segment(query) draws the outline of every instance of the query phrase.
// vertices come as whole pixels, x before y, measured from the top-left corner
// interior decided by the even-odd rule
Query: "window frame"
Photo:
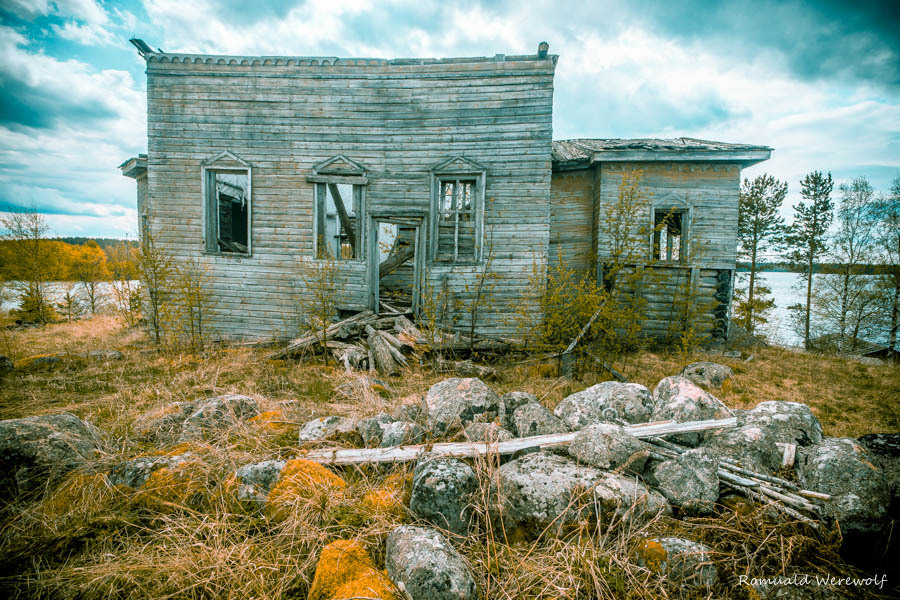
[[[313,236],[312,245],[313,253],[311,257],[315,260],[328,260],[330,259],[319,255],[319,250],[320,229],[324,227],[328,231],[324,220],[328,217],[326,207],[325,214],[321,212],[327,201],[327,185],[351,185],[351,191],[353,208],[356,213],[356,230],[354,234],[356,238],[356,256],[346,259],[339,256],[329,258],[338,262],[364,262],[366,258],[366,190],[367,184],[359,181],[357,177],[331,176],[325,177],[321,176],[314,182],[313,201],[313,223],[312,232]]]
[[[461,156],[457,156],[438,163],[431,170],[431,199],[429,235],[430,239],[428,256],[431,263],[447,265],[465,265],[480,264],[483,260],[483,249],[485,206],[486,169],[477,163]],[[469,180],[474,181],[473,199],[474,245],[472,258],[459,259],[458,220],[456,222],[453,258],[439,258],[439,235],[442,213],[441,205],[444,182],[460,182]]]
[[[651,262],[676,265],[690,262],[692,242],[692,207],[684,200],[672,193],[661,199],[652,203],[650,210],[649,254]],[[666,215],[670,213],[681,215],[681,239],[678,259],[660,259],[657,250],[657,238],[661,237],[656,224],[658,215]]]
[[[252,165],[230,152],[226,150],[201,163],[202,230],[203,236],[203,253],[217,256],[239,258],[251,257],[253,252],[252,241],[253,200]],[[212,193],[210,183],[215,172],[247,174],[247,252],[233,252],[220,250],[218,243],[219,221],[219,211],[213,209],[218,207],[218,200]],[[239,167],[229,164],[216,165],[223,159],[239,163]],[[215,222],[212,218],[211,212],[215,212]],[[213,231],[213,222],[215,227]]]

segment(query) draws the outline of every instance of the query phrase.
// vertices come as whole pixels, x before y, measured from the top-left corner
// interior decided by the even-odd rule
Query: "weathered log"
[[[267,356],[268,359],[288,358],[302,353],[314,345],[321,342],[321,332],[319,333],[306,335],[291,341],[286,347]],[[365,323],[375,319],[375,315],[370,311],[363,311],[342,321],[333,324],[327,327],[325,332],[326,340],[332,339],[336,337],[346,337],[343,335],[338,335],[348,327],[355,324]]]
[[[570,444],[578,432],[561,433],[515,439],[503,442],[469,442],[424,444],[383,448],[361,449],[346,449],[342,448],[315,450],[302,453],[302,458],[325,464],[333,464],[392,463],[413,461],[426,454],[436,456],[471,457],[489,454],[509,455],[519,451],[533,448],[544,449],[564,447]],[[735,417],[726,419],[677,423],[670,421],[648,423],[626,426],[625,430],[639,438],[645,438],[671,434],[701,431],[712,429],[734,427],[738,421]]]
[[[360,346],[331,340],[326,343],[327,348],[331,351],[333,356],[344,365],[346,371],[363,368],[367,359],[367,350]]]
[[[353,251],[353,257],[357,255],[356,247],[357,249],[356,235],[337,185],[329,182],[328,187],[332,195],[334,204],[340,220],[342,228],[347,237]]]
[[[368,335],[368,344],[374,359],[375,366],[378,372],[383,375],[391,375],[399,369],[392,355],[390,346],[379,334],[379,332],[370,326],[366,326],[366,331]]]

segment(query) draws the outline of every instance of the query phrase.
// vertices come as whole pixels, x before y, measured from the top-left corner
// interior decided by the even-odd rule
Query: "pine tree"
[[[765,251],[776,248],[782,244],[785,231],[784,221],[779,212],[787,192],[787,182],[782,182],[767,174],[763,174],[751,181],[745,179],[740,191],[738,227],[738,245],[739,257],[750,263],[749,282],[746,301],[737,308],[744,326],[752,335],[755,324],[761,321],[755,313],[758,308],[769,306],[769,301],[765,297],[765,288],[757,284],[758,257]]]
[[[804,347],[809,350],[810,330],[810,311],[812,292],[812,282],[815,259],[826,250],[826,233],[833,219],[833,204],[830,196],[834,185],[830,172],[826,176],[817,170],[805,176],[801,183],[801,195],[805,200],[793,206],[795,213],[794,219],[788,231],[786,242],[791,251],[790,258],[796,264],[803,265],[807,285],[804,324]]]

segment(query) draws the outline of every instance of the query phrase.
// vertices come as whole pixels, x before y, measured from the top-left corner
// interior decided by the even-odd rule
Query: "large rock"
[[[68,413],[61,413],[0,421],[0,498],[10,498],[19,494],[36,492],[56,484],[67,473],[84,465],[94,458],[100,447],[102,435],[94,426]]]
[[[754,425],[767,430],[773,437],[776,442],[793,443],[802,446],[815,445],[822,441],[823,437],[821,424],[806,404],[783,401],[767,401],[759,404],[754,408],[739,415],[740,424]]]
[[[426,399],[427,415],[429,428],[437,435],[443,435],[454,429],[464,428],[466,424],[474,421],[489,422],[498,418],[503,419],[506,413],[505,405],[499,396],[489,387],[477,378],[451,378],[435,384],[427,391]]]
[[[709,432],[702,446],[711,449],[717,454],[736,460],[743,467],[760,472],[772,474],[781,467],[782,453],[776,444],[776,437],[771,430],[753,424],[749,424],[736,428],[728,428]]]
[[[531,402],[522,405],[515,409],[512,419],[513,427],[519,437],[525,437],[561,433],[567,433],[569,430],[565,423],[551,413],[543,406],[535,402]]]
[[[415,468],[409,508],[413,513],[437,526],[461,535],[466,535],[470,519],[470,497],[477,487],[477,478],[472,468],[458,459],[441,457],[421,461]]]
[[[299,442],[316,441],[326,441],[351,440],[355,439],[358,435],[356,420],[348,417],[334,416],[327,416],[311,420],[305,423],[301,428],[298,435]]]
[[[569,455],[581,462],[603,470],[612,470],[621,467],[640,475],[649,458],[649,451],[646,444],[629,433],[620,425],[605,423],[588,426],[577,433],[568,448]]]
[[[421,443],[425,441],[425,433],[424,429],[415,423],[399,421],[385,425],[380,446],[384,448]]]
[[[539,533],[552,524],[552,528],[557,531],[581,519],[591,512],[584,498],[575,498],[591,488],[594,482],[601,477],[602,472],[595,468],[579,464],[569,458],[545,452],[538,452],[529,454],[500,466],[496,485],[496,501],[492,507],[495,516],[502,516],[507,532],[519,527],[522,533]]]
[[[697,448],[685,452],[676,458],[660,462],[653,470],[651,479],[654,485],[671,504],[677,507],[685,514],[708,514],[712,509],[719,496],[718,459],[711,450],[704,448]]]
[[[393,530],[387,537],[385,564],[390,577],[397,585],[402,584],[403,588],[412,600],[474,600],[477,595],[476,583],[471,571],[465,561],[442,534],[432,529],[412,526],[400,526]]]
[[[892,499],[892,512],[900,514],[900,432],[890,434],[867,434],[860,437],[858,441],[869,453],[874,463],[882,469],[890,490]]]
[[[193,412],[183,421],[181,439],[186,440],[195,439],[222,431],[259,414],[257,402],[252,398],[242,395],[231,394],[206,399],[195,404]]]
[[[247,502],[253,502],[261,506],[267,502],[269,493],[279,478],[286,464],[285,460],[269,460],[263,462],[248,464],[237,469],[234,475],[234,480],[236,484],[236,495],[239,500]]]
[[[659,492],[650,489],[635,477],[621,475],[614,473],[605,473],[596,484],[594,491],[594,498],[598,519],[604,527],[617,524],[629,525],[640,525],[662,514],[670,515],[672,511],[668,502]]]
[[[373,559],[358,540],[339,539],[330,543],[322,549],[307,600],[344,600],[348,599],[395,600],[397,595],[392,584],[386,575],[375,568]]]
[[[725,380],[733,376],[733,372],[730,367],[717,363],[706,361],[691,363],[683,369],[680,375],[698,385],[709,387],[721,387]]]
[[[648,389],[642,385],[631,383],[625,384],[611,381],[601,383],[566,397],[554,410],[554,414],[565,422],[571,430],[578,430],[595,423],[622,420],[631,424],[645,422],[649,420],[653,407],[653,402]]]
[[[138,417],[132,425],[132,429],[140,440],[161,445],[166,445],[179,439],[186,419],[193,414],[196,409],[197,402],[183,402],[177,401],[147,412]]]
[[[665,537],[661,538],[650,538],[643,541],[636,551],[637,564],[657,573],[664,575],[667,580],[683,586],[698,587],[710,587],[718,581],[717,570],[710,557],[710,549],[702,544],[686,539],[674,537]]]
[[[530,403],[540,403],[538,398],[533,394],[526,392],[510,392],[501,396],[506,412],[505,422],[511,427],[514,411],[522,405]]]
[[[685,422],[728,418],[733,416],[732,412],[719,400],[686,378],[675,376],[662,379],[657,385],[653,393],[654,408],[652,414],[652,420],[672,420],[678,422]],[[703,433],[687,433],[672,436],[673,440],[685,445],[694,446],[698,445],[703,438]]]
[[[123,485],[136,490],[141,488],[146,482],[154,471],[163,468],[171,468],[187,461],[186,455],[177,455],[173,456],[161,455],[140,457],[119,463],[113,467],[107,475],[108,482],[114,486]]]
[[[826,514],[839,522],[843,535],[853,537],[877,535],[886,522],[890,500],[890,492],[883,473],[873,462],[867,451],[854,440],[847,438],[827,438],[802,454],[798,470],[798,479],[804,488],[832,495],[831,501],[825,503]]]
[[[515,437],[511,432],[501,427],[495,423],[487,423],[475,422],[467,425],[464,431],[464,436],[467,441],[496,443],[514,439]]]
[[[364,446],[369,447],[376,447],[380,445],[383,437],[385,426],[396,421],[394,417],[387,413],[380,413],[373,416],[361,419],[356,425],[357,430],[361,436]]]

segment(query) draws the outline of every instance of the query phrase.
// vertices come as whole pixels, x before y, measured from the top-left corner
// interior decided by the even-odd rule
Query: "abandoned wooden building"
[[[601,224],[607,207],[616,201],[623,174],[638,169],[647,201],[641,217],[647,224],[646,250],[630,267],[658,271],[664,286],[691,281],[710,302],[699,319],[705,332],[719,338],[727,334],[735,259],[740,169],[769,158],[771,148],[693,140],[552,140],[553,81],[557,58],[542,43],[535,55],[440,59],[349,59],[330,57],[211,56],[154,51],[141,40],[131,40],[147,62],[148,152],[121,164],[122,173],[137,180],[139,231],[181,261],[198,260],[206,269],[212,306],[205,322],[219,338],[285,338],[295,335],[303,317],[298,300],[306,291],[301,271],[322,261],[337,262],[340,311],[382,310],[385,305],[405,305],[416,311],[439,303],[459,327],[467,325],[466,305],[485,266],[492,272],[492,298],[479,313],[476,329],[486,335],[516,336],[514,314],[533,298],[535,264],[546,270],[560,258],[570,267],[603,277],[604,257],[611,247]],[[664,298],[654,297],[647,305],[646,330],[652,334],[668,319]]]

